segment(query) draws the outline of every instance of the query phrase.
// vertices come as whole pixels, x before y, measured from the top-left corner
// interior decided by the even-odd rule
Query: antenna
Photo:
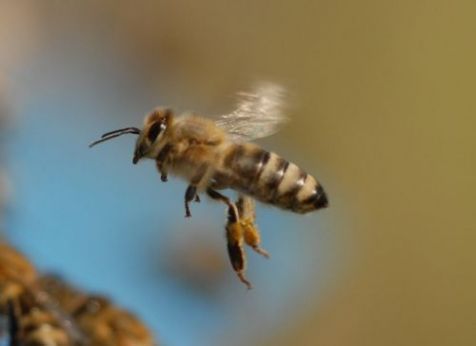
[[[106,141],[120,136],[126,134],[134,134],[139,135],[141,130],[135,127],[127,127],[129,128],[125,128],[112,131],[106,133],[101,136],[101,139],[95,141],[90,144],[89,145],[90,148],[98,144]]]

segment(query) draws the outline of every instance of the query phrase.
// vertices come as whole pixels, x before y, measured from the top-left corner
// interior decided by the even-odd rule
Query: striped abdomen
[[[224,171],[218,173],[216,178],[218,185],[222,184],[234,189],[245,193],[263,202],[272,204],[282,208],[291,210],[298,213],[304,213],[318,209],[328,207],[327,197],[321,185],[310,175],[305,172],[296,165],[285,160],[274,153],[268,152],[253,144],[233,144],[227,151],[223,163]]]

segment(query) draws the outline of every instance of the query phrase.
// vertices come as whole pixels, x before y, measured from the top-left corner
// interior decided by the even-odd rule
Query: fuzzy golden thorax
[[[155,158],[158,154],[158,153],[165,143],[167,134],[173,122],[173,115],[172,110],[165,108],[157,108],[147,115],[144,120],[144,126],[140,133],[136,143],[133,159],[133,163],[136,164],[142,157]]]

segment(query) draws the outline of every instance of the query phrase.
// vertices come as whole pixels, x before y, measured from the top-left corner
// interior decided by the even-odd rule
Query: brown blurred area
[[[225,109],[233,92],[258,79],[270,79],[285,84],[295,96],[292,122],[277,138],[279,147],[315,172],[329,191],[331,207],[321,216],[327,218],[347,255],[339,266],[344,269],[323,302],[318,291],[301,313],[289,317],[286,325],[272,335],[250,338],[250,344],[297,345],[469,345],[476,341],[474,309],[476,305],[474,194],[476,183],[475,97],[475,4],[471,1],[325,1],[282,2],[252,1],[231,2],[215,1],[156,2],[88,1],[55,8],[55,2],[3,3],[0,8],[0,29],[15,10],[24,21],[10,23],[20,38],[13,47],[24,55],[22,43],[58,24],[48,18],[73,18],[86,29],[92,24],[109,31],[122,51],[144,68],[141,72],[150,78],[151,86],[160,84],[148,69],[167,75],[170,103],[174,104],[174,93],[181,92],[191,95],[189,103],[180,107],[207,110]],[[12,37],[3,31],[0,37],[10,42]]]

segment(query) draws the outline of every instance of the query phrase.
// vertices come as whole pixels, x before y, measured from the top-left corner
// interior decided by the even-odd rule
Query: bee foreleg
[[[170,160],[170,154],[172,149],[172,145],[168,144],[166,144],[159,152],[156,159],[156,166],[161,175],[161,181],[166,182],[167,182],[167,168],[166,168]]]
[[[168,180],[168,173],[162,162],[156,161],[156,166],[160,174],[160,178],[162,182],[167,182]]]
[[[240,195],[236,203],[239,212],[240,218],[240,223],[243,230],[243,234],[245,243],[249,246],[256,252],[264,257],[269,258],[269,253],[264,249],[260,245],[261,239],[259,230],[255,223],[256,216],[255,215],[255,205],[253,200],[249,197],[242,195]]]

